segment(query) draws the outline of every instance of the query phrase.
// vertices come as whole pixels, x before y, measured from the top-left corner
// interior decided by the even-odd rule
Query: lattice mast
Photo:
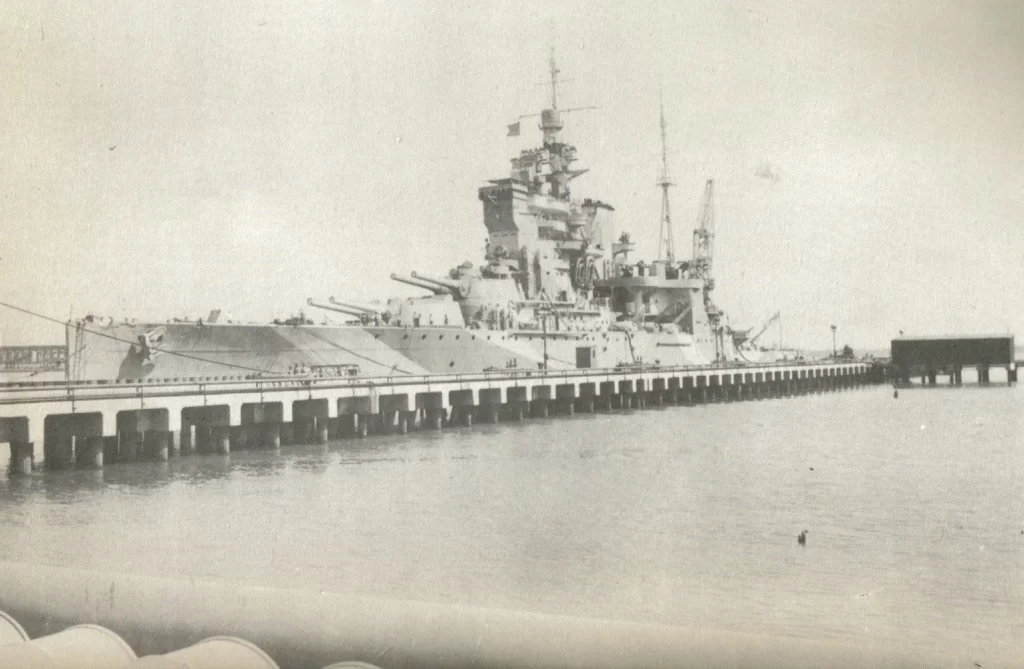
[[[666,123],[663,100],[662,98],[660,108],[661,151],[662,163],[658,184],[662,191],[662,200],[660,226],[657,257],[670,263],[675,262],[675,255],[673,231],[670,208],[669,188],[674,185],[670,176],[667,159]],[[662,251],[664,245],[664,255]]]

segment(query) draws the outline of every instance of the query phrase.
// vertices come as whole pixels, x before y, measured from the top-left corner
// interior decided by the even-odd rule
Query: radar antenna
[[[658,184],[662,191],[662,200],[660,226],[657,257],[671,263],[675,261],[675,254],[673,232],[670,210],[669,188],[674,185],[670,177],[667,159],[666,123],[663,99],[662,96],[660,107],[661,152],[662,166]],[[662,255],[662,244],[664,244],[664,255]]]
[[[714,205],[713,201],[714,189],[714,179],[709,179],[706,184],[697,224],[693,234],[693,261],[695,278],[704,279],[710,283],[712,279],[713,242],[714,238]]]

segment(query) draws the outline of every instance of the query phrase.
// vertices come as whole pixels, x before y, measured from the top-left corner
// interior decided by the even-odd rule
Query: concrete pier
[[[369,433],[370,414],[354,414],[355,428],[355,434],[360,438],[366,438]]]
[[[269,422],[254,425],[251,434],[254,439],[253,447],[271,450],[278,450],[281,446],[281,423],[277,422]]]
[[[9,471],[11,475],[27,475],[31,474],[34,466],[34,444],[27,442],[20,442],[10,441],[11,457]]]
[[[428,409],[426,415],[426,424],[432,429],[438,430],[442,428],[445,416],[444,410],[440,409]]]
[[[921,385],[935,386],[937,374],[948,374],[952,385],[962,385],[962,368],[974,366],[977,370],[978,384],[985,385],[991,383],[990,369],[994,366],[1007,368],[1007,381],[1010,385],[1016,381],[1014,337],[1009,335],[988,336],[903,338],[891,340],[891,359],[896,381],[907,384],[914,378],[920,378]]]
[[[75,455],[75,467],[82,469],[101,469],[104,465],[104,459],[105,439],[102,437],[93,437],[82,440]]]
[[[192,453],[227,455],[238,449],[277,449],[295,443],[325,443],[331,438],[365,438],[372,434],[471,425],[478,420],[489,423],[610,410],[741,401],[769,397],[795,397],[809,392],[846,389],[884,380],[884,375],[869,376],[874,368],[866,362],[794,362],[760,365],[625,369],[584,369],[553,372],[512,371],[502,374],[337,379],[193,381],[158,384],[37,383],[0,384],[0,437],[11,443],[11,473],[30,473],[34,463],[31,444],[42,442],[46,468],[101,467],[140,460],[165,460]]]
[[[231,430],[229,425],[217,425],[209,428],[209,452],[218,455],[228,455],[231,451],[230,444]]]
[[[237,434],[237,448],[266,449],[275,450],[281,447],[281,425],[284,421],[284,404],[280,402],[255,402],[241,403],[240,428]]]
[[[29,421],[27,417],[20,416],[14,417],[0,418],[0,442],[8,442],[10,449],[10,455],[9,472],[11,476],[21,476],[31,474],[34,466],[34,443],[30,442],[29,431]]]
[[[500,418],[500,410],[501,406],[498,404],[487,404],[480,407],[484,421],[488,423],[498,423]]]
[[[79,441],[103,436],[103,414],[98,412],[88,413],[54,414],[45,416],[44,425],[44,465],[49,469],[71,469],[75,463],[75,450]]]
[[[291,409],[292,417],[290,424],[291,435],[286,435],[288,429],[284,427],[283,403],[281,407],[282,430],[281,437],[282,443],[327,443],[329,436],[330,406],[327,399],[293,401]]]

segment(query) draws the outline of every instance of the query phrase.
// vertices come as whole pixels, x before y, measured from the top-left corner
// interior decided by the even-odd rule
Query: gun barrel
[[[415,279],[408,276],[396,274],[392,274],[390,279],[430,291],[436,294],[441,294],[447,292],[447,289],[441,287],[427,282],[420,279]]]
[[[415,272],[411,273],[412,278],[424,282],[442,287],[458,296],[462,295],[462,288],[460,283],[452,280],[432,278],[421,275]]]
[[[307,299],[307,304],[314,307],[322,309],[336,312],[358,317],[366,314],[365,313],[351,309],[349,309],[334,305],[317,302],[310,298]]]
[[[354,302],[338,300],[332,296],[329,298],[329,302],[334,305],[347,309],[368,314],[379,314],[383,313],[384,309],[383,307],[370,305],[366,305]]]

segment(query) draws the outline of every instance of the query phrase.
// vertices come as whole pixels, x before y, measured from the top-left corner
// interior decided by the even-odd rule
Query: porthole
[[[439,335],[438,339],[441,340],[443,340],[443,335]]]
[[[449,364],[449,368],[454,367],[455,363],[456,362],[452,361]]]
[[[421,337],[422,340],[425,340],[427,336],[426,334],[423,334]]]
[[[456,335],[455,338],[457,340],[461,339],[460,338],[460,335]]]

